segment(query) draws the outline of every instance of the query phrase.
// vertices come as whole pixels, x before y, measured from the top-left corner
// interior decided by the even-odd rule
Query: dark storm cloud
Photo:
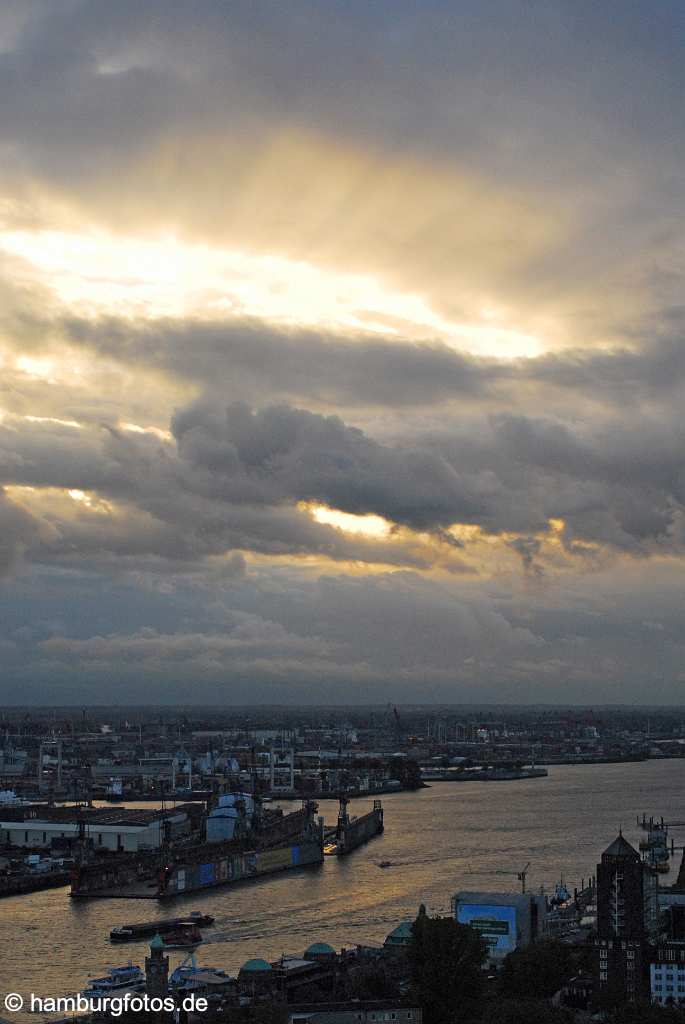
[[[210,493],[234,501],[275,504],[285,501],[315,501],[354,514],[379,513],[396,523],[422,530],[459,520],[471,520],[477,516],[479,500],[469,492],[451,465],[428,449],[396,448],[381,445],[336,417],[327,417],[284,406],[271,407],[255,413],[244,404],[234,403],[224,412],[198,403],[177,414],[171,424],[182,461],[203,475]]]
[[[430,568],[433,556],[412,543],[387,544],[378,539],[348,535],[312,519],[293,504],[315,488],[315,465],[307,469],[305,457],[299,470],[295,464],[274,480],[253,460],[272,443],[265,428],[238,439],[238,421],[251,413],[242,406],[231,409],[236,439],[249,463],[240,466],[238,456],[232,458],[232,441],[210,438],[206,428],[189,427],[198,417],[195,408],[186,411],[184,440],[180,450],[151,436],[133,435],[109,428],[81,430],[51,423],[26,423],[21,431],[0,426],[0,479],[30,489],[56,488],[95,493],[94,502],[51,501],[47,513],[54,530],[34,545],[34,557],[70,564],[85,563],[115,572],[112,561],[153,556],[174,563],[197,564],[207,557],[238,548],[269,555],[315,554],[332,558]],[[336,432],[322,417],[310,416],[321,440]],[[274,409],[268,426],[277,427],[279,417],[287,418],[288,410]],[[463,569],[452,555],[448,561],[453,572]],[[291,420],[304,419],[311,414],[290,411]],[[356,435],[340,423],[341,432]],[[358,432],[362,443],[373,445]],[[300,472],[303,480],[289,479]]]
[[[275,394],[344,406],[365,405],[410,406],[462,396],[478,396],[490,383],[511,377],[511,369],[495,360],[471,357],[439,342],[412,343],[361,334],[351,338],[338,333],[278,327],[261,321],[233,319],[213,322],[185,320],[162,320],[151,323],[134,323],[112,317],[97,321],[72,318],[54,321],[66,339],[108,358],[165,371],[201,385],[204,390],[226,388],[255,402],[272,399]]]
[[[567,424],[551,418],[510,415],[446,417],[442,429],[397,438],[394,443],[381,442],[340,419],[280,404],[255,411],[242,402],[222,406],[200,400],[178,411],[172,421],[173,442],[111,428],[80,429],[47,423],[23,423],[22,428],[0,427],[0,480],[10,485],[74,489],[114,503],[115,509],[79,503],[71,510],[51,513],[59,528],[52,549],[87,558],[106,551],[117,555],[153,553],[167,559],[194,560],[236,548],[271,554],[317,553],[333,557],[426,566],[431,557],[408,542],[356,537],[315,522],[296,506],[301,502],[321,504],[355,515],[376,514],[408,530],[433,532],[437,541],[445,540],[445,529],[455,523],[478,525],[489,534],[547,535],[551,518],[565,522],[560,536],[571,554],[583,553],[584,542],[642,555],[681,551],[685,482],[682,452],[685,440],[682,424],[625,417],[593,427]],[[514,550],[529,558],[518,540]]]
[[[115,579],[104,603],[98,581],[88,574],[69,581],[53,571],[39,573],[40,593],[35,593],[21,580],[11,596],[0,591],[1,642],[0,681],[21,681],[23,700],[63,696],[66,703],[97,699],[103,685],[114,687],[121,700],[137,701],[136,690],[144,680],[146,700],[172,703],[189,698],[209,702],[238,701],[379,702],[385,700],[555,702],[624,702],[641,699],[648,679],[652,701],[677,701],[683,679],[682,571],[663,563],[647,581],[640,566],[594,574],[590,588],[576,579],[549,581],[543,591],[516,595],[490,585],[439,584],[410,572],[369,577],[327,576],[313,580],[294,567],[198,588],[194,581],[171,576],[163,594]]]
[[[197,403],[175,416],[172,426],[182,460],[200,473],[211,495],[254,502],[317,501],[353,514],[375,513],[416,530],[439,529],[456,522],[477,524],[490,532],[544,531],[550,518],[566,520],[566,539],[580,538],[647,553],[651,544],[680,544],[675,529],[685,498],[682,452],[685,439],[683,429],[664,422],[632,424],[623,419],[609,427],[579,429],[551,419],[506,415],[455,419],[442,430],[392,445],[380,444],[336,417],[325,417],[282,406],[254,412],[236,403],[225,412]]]
[[[41,530],[39,523],[24,510],[9,500],[0,487],[0,579],[14,570],[20,558],[29,547],[37,542],[40,536]]]
[[[683,78],[678,40],[683,28],[682,8],[669,2],[653,7],[621,0],[600,4],[524,3],[519,0],[495,0],[484,17],[481,3],[465,0],[458,4],[397,2],[324,4],[204,0],[193,6],[156,0],[148,2],[58,2],[30,6],[12,50],[2,56],[3,116],[7,134],[28,146],[66,152],[75,146],[92,154],[135,146],[151,127],[163,134],[171,121],[196,116],[227,118],[226,96],[233,125],[249,113],[326,124],[333,115],[343,130],[378,133],[379,125],[389,142],[406,144],[410,124],[412,145],[470,153],[492,143],[510,118],[520,136],[517,145],[510,127],[494,150],[510,172],[527,145],[549,131],[560,144],[574,114],[584,135],[601,142],[600,122],[611,122],[614,131],[673,145],[681,143],[677,114]],[[81,136],[84,122],[97,133],[90,139]]]
[[[377,272],[429,296],[450,312],[463,306],[462,290],[474,285],[476,304],[493,297],[552,310],[567,304],[594,342],[616,332],[629,302],[655,301],[656,293],[676,291],[670,281],[681,235],[669,211],[682,197],[683,134],[679,113],[684,71],[674,41],[683,30],[683,10],[673,5],[531,3],[497,0],[485,16],[480,2],[442,3],[316,4],[205,0],[195,5],[80,0],[32,6],[10,35],[12,43],[0,56],[0,117],[7,193],[30,204],[40,189],[117,231],[176,230],[181,236],[283,253],[324,265]],[[352,171],[335,155],[339,145],[364,155]],[[296,149],[305,137],[317,152],[280,153],[284,140]],[[281,211],[295,205],[290,223]],[[439,186],[430,174],[448,174]]]
[[[9,0],[0,11],[0,228],[25,234],[27,260],[0,255],[0,332],[3,351],[0,442],[0,683],[22,699],[100,699],[104,688],[125,699],[179,700],[195,680],[194,699],[363,700],[639,700],[659,664],[653,699],[682,700],[684,642],[682,563],[685,553],[685,353],[682,305],[683,7],[672,3],[494,0],[365,2],[111,0]],[[422,322],[358,309],[353,322],[369,321],[389,337],[341,328],[310,330],[232,316],[209,321],[203,291],[188,316],[156,320],[144,297],[131,316],[98,316],[97,295],[107,291],[107,246],[94,270],[55,254],[45,273],[30,265],[45,228],[82,237],[205,245],[215,257],[236,252],[366,277],[399,301],[416,299],[458,330],[483,329],[484,348],[504,358],[476,358],[423,335]],[[312,519],[301,502],[387,518],[389,537],[356,536]],[[547,352],[535,359],[508,360],[507,340],[531,337]],[[130,294],[154,277],[157,268],[131,267]],[[344,575],[321,575],[324,560],[344,562]],[[59,305],[72,284],[85,304]],[[481,528],[452,538],[453,522]]]
[[[671,310],[662,322],[647,322],[632,344],[597,350],[577,348],[516,361],[472,356],[437,341],[419,343],[397,338],[359,335],[353,338],[332,332],[283,328],[253,319],[209,322],[167,319],[145,324],[110,317],[92,320],[56,316],[49,321],[48,338],[55,334],[100,356],[178,376],[220,396],[221,390],[259,404],[277,397],[345,408],[364,406],[407,407],[460,400],[478,402],[492,408],[533,400],[539,408],[568,400],[600,403],[605,409],[644,402],[680,402],[685,384],[685,311]],[[36,325],[32,336],[41,335],[41,329]]]

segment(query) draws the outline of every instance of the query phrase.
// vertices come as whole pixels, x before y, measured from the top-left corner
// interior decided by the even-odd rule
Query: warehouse
[[[169,811],[107,808],[89,809],[69,807],[59,808],[36,805],[31,807],[4,809],[0,812],[0,841],[19,847],[38,848],[50,848],[54,841],[78,837],[80,822],[85,826],[85,837],[94,847],[116,851],[136,852],[160,847],[164,836],[164,820],[171,838],[190,832],[190,818],[182,806]]]

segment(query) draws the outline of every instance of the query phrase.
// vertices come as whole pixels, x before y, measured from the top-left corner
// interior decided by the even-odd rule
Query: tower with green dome
[[[162,997],[167,996],[169,968],[169,959],[164,954],[164,944],[161,936],[157,933],[150,942],[150,954],[145,959],[146,992],[151,997]]]

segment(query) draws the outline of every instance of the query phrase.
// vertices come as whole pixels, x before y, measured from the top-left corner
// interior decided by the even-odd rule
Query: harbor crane
[[[496,870],[488,871],[468,872],[471,873],[481,875],[504,875],[515,876],[521,884],[521,890],[522,894],[526,894],[526,882],[528,871],[531,865],[529,861],[522,870],[518,871]]]

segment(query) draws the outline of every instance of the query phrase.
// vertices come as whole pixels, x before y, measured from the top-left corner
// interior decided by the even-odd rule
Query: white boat
[[[198,966],[195,956],[191,955],[184,960],[171,974],[169,980],[170,991],[184,993],[209,994],[227,989],[233,984],[233,979],[224,971],[218,968]]]
[[[554,896],[550,901],[551,906],[561,906],[566,903],[571,899],[571,895],[565,885],[562,877],[559,883],[556,883]]]
[[[145,976],[140,967],[129,962],[126,966],[111,968],[109,974],[103,977],[90,979],[82,994],[89,999],[105,1000],[114,996],[120,997],[129,993],[142,992],[145,987]]]

